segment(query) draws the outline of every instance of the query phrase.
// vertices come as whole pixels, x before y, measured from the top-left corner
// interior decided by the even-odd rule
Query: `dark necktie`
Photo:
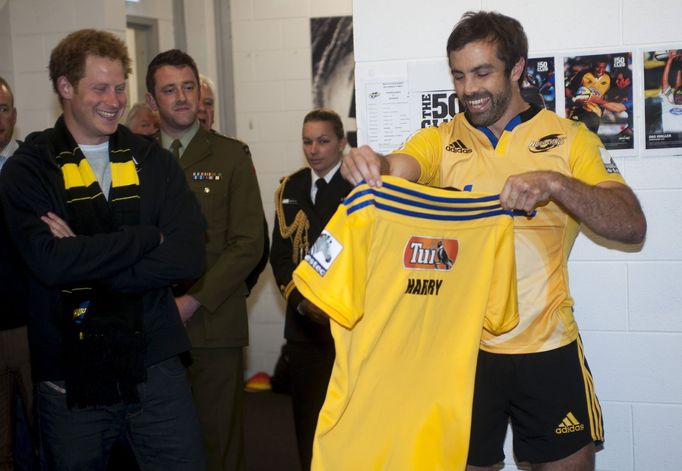
[[[178,159],[180,159],[180,148],[182,145],[180,141],[181,140],[176,139],[172,142],[171,146],[171,150],[174,156]]]
[[[324,192],[328,184],[324,178],[320,178],[315,181],[316,188],[317,186],[317,191],[315,197],[314,206],[317,210],[322,206],[325,197]]]

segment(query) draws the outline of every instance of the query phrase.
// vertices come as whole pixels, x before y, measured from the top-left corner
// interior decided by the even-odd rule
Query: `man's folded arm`
[[[176,161],[168,158],[168,176],[160,204],[158,227],[163,237],[163,242],[154,249],[148,252],[136,263],[106,281],[107,285],[113,290],[125,292],[138,292],[165,287],[176,283],[193,281],[201,277],[205,264],[205,256],[204,237],[205,221],[201,213],[198,203],[189,188],[179,166]]]
[[[3,173],[0,183],[0,192],[8,230],[22,257],[32,272],[44,283],[49,286],[59,286],[94,281],[111,276],[134,264],[160,244],[160,229],[150,225],[130,226],[115,232],[84,236],[57,238],[53,236],[48,227],[40,218],[49,212],[56,212],[44,188],[33,184],[21,185],[20,182],[25,180],[22,166],[10,165]],[[64,215],[57,215],[64,219]]]

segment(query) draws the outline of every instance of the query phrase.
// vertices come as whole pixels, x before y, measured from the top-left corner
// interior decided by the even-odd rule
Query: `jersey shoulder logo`
[[[459,244],[456,239],[448,239],[414,236],[408,240],[405,248],[403,258],[403,266],[408,269],[450,271],[454,264],[458,254]]]
[[[325,275],[344,247],[325,229],[317,239],[313,245],[305,256],[304,260],[312,266],[321,276]]]
[[[460,139],[456,139],[445,147],[446,151],[456,153],[465,153],[467,154],[473,151],[465,145]]]
[[[539,139],[531,141],[528,146],[528,149],[533,153],[539,153],[546,152],[550,150],[558,147],[564,144],[566,140],[566,136],[559,134],[549,134]]]
[[[601,158],[605,168],[608,173],[621,174],[616,164],[613,160],[610,154],[606,148],[600,147],[599,149]]]

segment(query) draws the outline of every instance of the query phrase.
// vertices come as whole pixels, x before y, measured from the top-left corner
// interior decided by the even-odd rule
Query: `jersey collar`
[[[504,131],[512,131],[517,126],[524,122],[528,121],[541,111],[541,108],[531,104],[529,108],[511,119],[505,127]],[[498,143],[498,139],[489,128],[482,126],[475,127],[486,135],[494,149]]]

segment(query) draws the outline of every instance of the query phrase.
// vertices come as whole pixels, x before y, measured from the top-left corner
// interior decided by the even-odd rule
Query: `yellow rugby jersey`
[[[602,97],[608,92],[611,86],[611,76],[607,73],[597,76],[596,76],[590,71],[586,72],[581,79],[581,86]],[[583,104],[583,108],[593,112],[600,116],[602,115],[602,107],[596,104],[587,102]]]
[[[473,390],[478,350],[482,329],[497,334],[511,329],[518,322],[514,257],[512,217],[499,206],[499,197],[425,187],[394,177],[385,177],[381,189],[360,185],[345,200],[292,276],[302,294],[330,315],[336,356],[326,398],[318,419],[313,450],[312,469],[328,471],[369,470],[464,470],[468,451]]]
[[[538,170],[550,170],[571,176],[591,185],[607,181],[624,182],[616,166],[598,137],[581,123],[558,117],[554,112],[532,108],[514,119],[500,137],[495,147],[491,143],[489,131],[485,133],[469,123],[463,113],[457,114],[453,120],[436,128],[428,128],[418,131],[403,147],[395,152],[410,155],[417,159],[421,168],[420,183],[438,187],[453,187],[470,189],[477,192],[500,193],[509,175]],[[577,338],[578,330],[572,313],[573,301],[569,292],[567,263],[569,254],[579,230],[579,224],[553,203],[537,209],[535,218],[514,218],[520,323],[507,334],[496,337],[484,332],[481,344],[482,349],[496,353],[529,353],[551,350],[568,344]]]

